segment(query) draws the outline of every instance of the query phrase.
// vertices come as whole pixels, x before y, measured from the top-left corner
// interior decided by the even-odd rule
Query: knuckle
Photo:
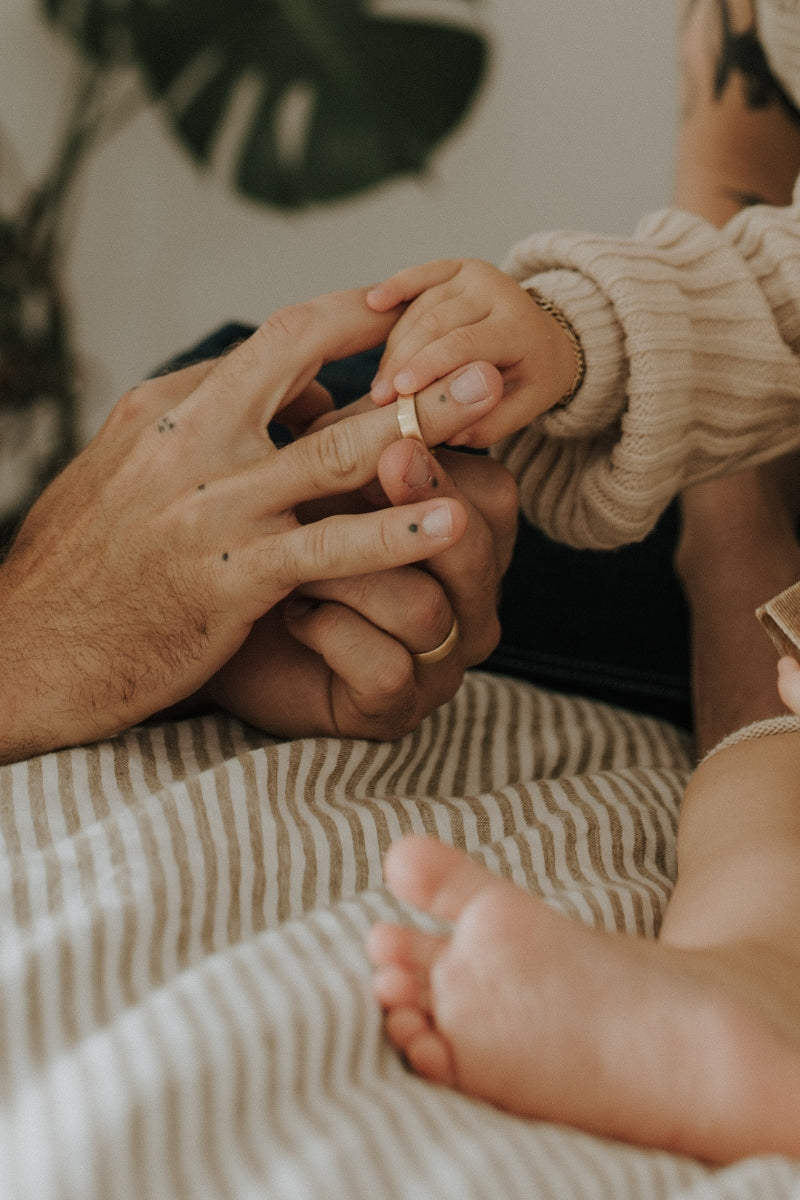
[[[348,484],[355,476],[359,463],[358,446],[351,426],[344,422],[339,422],[318,431],[317,435],[307,441],[308,450],[316,455],[316,469],[319,474],[319,483],[329,489],[330,484]]]
[[[428,341],[435,341],[441,336],[443,329],[443,325],[441,317],[438,311],[433,308],[419,315],[418,319],[419,333]]]
[[[384,713],[379,717],[380,736],[387,740],[396,740],[413,732],[427,714],[426,710],[420,708],[415,697],[411,696]]]
[[[476,356],[476,347],[478,339],[478,326],[471,325],[467,326],[460,326],[448,335],[449,348],[465,361],[469,361]]]
[[[404,712],[412,703],[415,681],[413,662],[408,654],[397,654],[388,658],[376,668],[373,678],[375,696],[380,709],[395,714]]]
[[[305,546],[305,558],[310,562],[319,564],[320,569],[324,569],[331,561],[335,560],[339,544],[334,526],[327,520],[323,519],[304,526],[302,535]],[[285,564],[287,575],[290,571],[297,576],[297,569],[293,561]],[[300,579],[291,579],[293,587]]]
[[[268,553],[264,556],[246,553],[240,556],[240,569],[243,575],[249,579],[252,587],[260,592],[266,590],[276,594],[287,594],[299,583],[299,573],[296,557],[282,537],[272,537],[269,543]],[[313,531],[318,535],[318,526],[313,526]]]
[[[394,539],[394,529],[388,514],[384,513],[374,530],[372,548],[375,553],[376,557],[390,565],[396,560],[398,547]]]
[[[313,326],[315,321],[314,303],[306,302],[286,307],[269,315],[252,337],[256,344],[264,340],[271,342],[275,340],[293,342],[304,337]]]
[[[467,257],[462,262],[462,270],[471,274],[480,275],[487,274],[488,263],[483,260],[472,257]]]
[[[112,410],[109,419],[109,424],[123,425],[133,423],[138,423],[146,413],[148,408],[146,384],[131,388],[125,392],[117,402]]]

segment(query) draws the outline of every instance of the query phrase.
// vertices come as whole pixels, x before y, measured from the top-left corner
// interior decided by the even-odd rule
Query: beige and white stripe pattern
[[[454,699],[409,736],[390,745],[313,739],[278,744],[223,716],[136,730],[100,746],[60,753],[0,770],[0,1194],[6,1200],[230,1199],[377,1200],[585,1197],[589,1200],[788,1196],[800,1191],[800,1166],[773,1159],[714,1173],[698,1163],[612,1144],[571,1131],[517,1119],[409,1076],[383,1039],[362,941],[372,919],[397,910],[381,886],[381,852],[404,831],[425,831],[468,849],[580,920],[650,936],[658,926],[674,873],[676,812],[689,766],[687,746],[669,726],[475,672]]]

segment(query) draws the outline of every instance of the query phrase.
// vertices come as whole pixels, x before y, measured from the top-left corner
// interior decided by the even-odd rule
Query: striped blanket
[[[800,1164],[770,1157],[715,1171],[695,1161],[615,1144],[568,1129],[519,1119],[411,1076],[382,1037],[380,1013],[372,998],[363,938],[372,921],[399,912],[381,881],[381,853],[405,831],[427,832],[468,850],[580,921],[650,936],[656,931],[674,878],[676,815],[691,761],[685,739],[667,724],[473,672],[452,702],[433,714],[414,734],[390,744],[314,739],[278,743],[225,716],[138,728],[108,743],[47,756],[0,770],[0,1195],[6,1200],[223,1200],[414,1200],[752,1198],[800,1196]]]

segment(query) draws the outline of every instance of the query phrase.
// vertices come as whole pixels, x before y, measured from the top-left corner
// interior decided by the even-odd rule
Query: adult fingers
[[[364,619],[402,643],[412,653],[424,652],[440,644],[451,629],[454,614],[446,594],[438,582],[426,571],[414,566],[408,566],[366,575],[353,576],[341,579],[320,580],[299,590],[297,607],[291,611],[293,616],[306,609],[312,612],[322,601],[330,601],[360,614]]]
[[[287,626],[295,639],[321,657],[331,672],[331,711],[336,730],[342,736],[378,736],[390,715],[393,721],[391,736],[399,736],[416,713],[416,686],[412,661],[402,644],[348,605],[328,601],[320,602],[296,597],[289,601],[284,609]]]
[[[463,535],[467,515],[457,500],[446,499],[415,503],[370,513],[334,515],[312,523],[274,532],[225,556],[225,564],[229,565],[234,592],[251,591],[255,599],[269,597],[271,603],[301,584],[324,578],[335,578],[387,569],[428,558],[454,543]]]
[[[458,656],[465,667],[481,661],[495,648],[500,632],[496,609],[502,572],[509,553],[509,527],[516,525],[516,489],[509,475],[495,463],[483,462],[483,487],[496,493],[492,503],[493,520],[491,525],[465,495],[440,462],[421,447],[404,442],[393,446],[381,456],[380,481],[389,499],[396,504],[406,504],[412,496],[424,497],[432,494],[460,501],[466,514],[466,526],[462,538],[429,561],[426,568],[443,586],[459,623]],[[478,484],[477,465],[464,473],[473,488]]]
[[[461,682],[463,671],[457,657],[442,663],[435,677],[421,686],[414,659],[404,644],[349,606],[327,601],[319,603],[299,599],[290,601],[286,608],[287,622],[294,637],[321,657],[331,671],[330,690],[331,713],[336,730],[342,736],[363,736],[393,739],[410,731],[434,708],[451,697]]]
[[[313,380],[324,363],[358,352],[384,341],[398,313],[380,314],[370,311],[365,302],[366,288],[334,293],[285,308],[271,315],[251,336],[218,362],[188,403],[193,416],[201,420],[218,420],[220,411],[226,411],[250,427],[263,429],[282,407],[297,397]]]
[[[254,496],[274,494],[283,497],[287,509],[322,496],[358,490],[375,478],[380,454],[400,436],[396,405],[361,412],[326,426],[293,443],[254,469]],[[416,398],[416,412],[423,440],[429,445],[440,444],[488,414],[498,403],[503,391],[502,377],[489,363],[473,363],[419,393]]]
[[[517,485],[512,475],[499,463],[488,457],[442,450],[436,453],[440,463],[460,490],[462,499],[476,508],[486,522],[492,534],[495,556],[500,577],[504,574],[510,564],[517,535],[519,518],[519,501]]]

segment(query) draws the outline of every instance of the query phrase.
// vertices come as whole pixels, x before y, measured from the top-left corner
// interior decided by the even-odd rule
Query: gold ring
[[[425,444],[419,424],[416,411],[416,394],[398,396],[396,404],[396,413],[401,438],[414,438]]]
[[[442,660],[451,653],[459,637],[459,628],[457,617],[454,616],[452,626],[446,637],[437,647],[425,652],[417,653],[412,656],[419,664],[431,664]]]

